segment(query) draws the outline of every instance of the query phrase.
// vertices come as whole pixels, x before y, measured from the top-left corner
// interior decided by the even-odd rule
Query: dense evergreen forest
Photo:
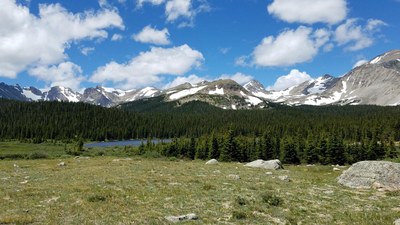
[[[342,164],[367,159],[378,159],[386,157],[396,157],[397,153],[395,142],[400,141],[400,107],[354,106],[335,106],[315,107],[305,106],[293,107],[274,105],[267,109],[259,110],[242,110],[236,111],[219,109],[200,102],[192,102],[176,108],[169,106],[169,110],[137,110],[127,107],[109,109],[82,103],[46,102],[22,102],[0,99],[0,139],[7,140],[13,139],[41,141],[50,139],[63,140],[80,139],[98,141],[120,139],[173,138],[173,142],[156,148],[162,155],[192,158],[218,158],[225,161],[246,161],[258,158],[280,158],[287,163],[329,163]],[[154,150],[154,146],[141,146],[142,150]]]

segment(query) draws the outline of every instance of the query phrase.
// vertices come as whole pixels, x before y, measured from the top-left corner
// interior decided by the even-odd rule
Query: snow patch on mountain
[[[31,99],[33,101],[37,101],[42,99],[42,96],[41,95],[37,95],[33,93],[30,89],[23,89],[22,93],[25,97],[26,95],[26,98]]]
[[[210,95],[224,95],[224,89],[222,88],[218,88],[217,84],[215,87],[216,88],[215,91],[211,90],[209,92]]]
[[[208,86],[202,86],[200,87],[191,88],[189,89],[180,91],[169,96],[169,99],[172,100],[177,100],[184,97],[195,94],[201,90],[207,87]]]
[[[313,83],[314,81],[314,86],[306,90],[311,94],[317,94],[317,93],[319,94],[326,90],[325,86],[326,82],[326,78],[325,80],[324,77],[320,77],[316,79],[309,83]]]

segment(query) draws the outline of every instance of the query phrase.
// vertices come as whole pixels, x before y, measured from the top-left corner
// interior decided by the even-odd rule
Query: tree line
[[[258,158],[285,158],[284,162],[296,163],[300,161],[305,162],[337,163],[348,162],[363,159],[373,159],[389,156],[390,149],[395,148],[394,143],[400,141],[400,107],[358,106],[329,106],[317,107],[305,106],[293,107],[277,105],[273,105],[269,108],[260,110],[223,110],[203,103],[193,102],[163,111],[152,110],[148,108],[144,111],[136,111],[130,107],[114,108],[105,108],[82,103],[50,102],[22,102],[0,99],[0,139],[32,140],[38,142],[49,140],[73,140],[80,139],[94,141],[155,138],[180,140],[193,139],[195,148],[190,147],[185,154],[177,154],[173,147],[163,154],[170,156],[183,155],[192,158],[205,158],[210,156],[210,146],[218,146],[219,152],[211,155],[224,160],[233,160],[242,161]],[[228,148],[223,147],[226,140],[230,140]],[[223,149],[230,149],[228,154],[223,153]],[[198,149],[205,149],[206,153],[198,152]]]

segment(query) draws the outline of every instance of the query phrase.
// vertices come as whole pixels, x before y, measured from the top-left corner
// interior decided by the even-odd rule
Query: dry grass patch
[[[196,213],[200,220],[187,222],[184,224],[391,224],[398,216],[398,211],[392,209],[400,206],[399,196],[385,195],[376,195],[376,191],[359,191],[347,189],[337,185],[335,180],[338,174],[331,171],[331,167],[317,166],[313,167],[297,166],[286,166],[287,170],[273,171],[273,175],[266,175],[263,169],[248,168],[236,163],[221,163],[217,165],[205,165],[203,161],[175,161],[137,158],[115,161],[113,157],[95,157],[87,160],[65,159],[66,167],[58,167],[59,160],[38,160],[0,161],[0,224],[168,224],[164,216]],[[288,175],[292,182],[280,181],[277,176]],[[229,174],[239,175],[240,179],[229,179]]]

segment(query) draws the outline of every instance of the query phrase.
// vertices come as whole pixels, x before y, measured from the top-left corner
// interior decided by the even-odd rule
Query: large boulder
[[[208,165],[215,165],[219,163],[216,159],[211,159],[204,164]]]
[[[348,169],[341,174],[338,178],[338,183],[351,188],[377,188],[385,190],[400,190],[400,163],[395,163],[383,161],[363,161],[354,164]]]
[[[282,163],[278,159],[265,161],[261,159],[259,159],[254,161],[253,161],[249,163],[245,164],[245,166],[257,168],[261,168],[274,170],[283,169]]]

